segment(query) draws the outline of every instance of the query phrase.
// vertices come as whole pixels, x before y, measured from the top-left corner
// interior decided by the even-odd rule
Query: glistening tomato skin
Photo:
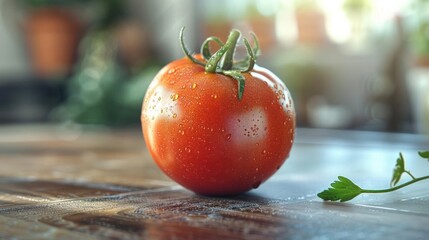
[[[203,195],[230,195],[242,193],[257,187],[276,172],[288,157],[293,143],[295,128],[295,111],[289,92],[284,83],[268,70],[256,66],[251,72],[243,74],[246,80],[244,93],[241,101],[237,97],[237,81],[225,75],[214,73],[206,73],[203,67],[185,58],[173,62],[164,67],[156,76],[147,91],[143,103],[141,119],[143,133],[146,144],[154,160],[163,172],[175,181],[190,190]]]

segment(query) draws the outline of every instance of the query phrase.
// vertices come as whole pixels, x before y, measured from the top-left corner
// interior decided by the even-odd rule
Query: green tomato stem
[[[414,177],[413,173],[412,175],[410,171],[406,170],[404,170],[405,173],[409,175],[412,179],[416,179],[416,177]]]
[[[231,70],[233,65],[233,58],[235,51],[237,42],[240,36],[241,35],[239,31],[235,29],[233,29],[230,33],[230,34],[227,40],[226,45],[230,45],[226,47],[228,48],[227,49],[223,60],[222,69],[223,70]]]
[[[205,67],[206,72],[215,73],[221,60],[222,60],[223,57],[223,62],[221,68],[221,70],[231,70],[233,63],[233,57],[235,50],[236,45],[238,40],[240,36],[241,35],[239,31],[234,29],[230,33],[228,38],[225,44],[214,54],[211,57],[207,62],[206,66]]]
[[[237,95],[238,99],[241,100],[244,92],[245,78],[242,73],[249,72],[252,70],[256,62],[256,58],[259,51],[259,44],[255,34],[251,33],[254,43],[253,49],[245,37],[244,41],[247,52],[247,56],[244,61],[234,62],[234,55],[236,46],[241,34],[239,30],[234,29],[231,31],[225,44],[217,37],[210,37],[205,40],[200,49],[203,61],[199,60],[191,54],[185,45],[183,36],[184,26],[180,31],[179,38],[181,47],[185,55],[194,63],[203,66],[206,72],[222,74],[228,76],[237,81],[238,94]],[[209,48],[209,43],[212,41],[216,42],[221,47],[218,51],[212,54]]]
[[[427,176],[417,178],[413,178],[413,179],[400,185],[398,185],[394,187],[386,189],[374,190],[372,190],[362,189],[361,193],[385,193],[394,191],[402,188],[417,182],[427,179],[429,179],[429,175]]]

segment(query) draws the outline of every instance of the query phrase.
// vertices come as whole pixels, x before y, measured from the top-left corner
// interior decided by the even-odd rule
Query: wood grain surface
[[[416,157],[416,151],[428,148],[428,137],[416,135],[306,129],[298,129],[295,143],[290,157],[281,169],[270,179],[259,187],[245,194],[232,197],[208,197],[197,195],[182,188],[167,178],[152,161],[146,149],[139,129],[108,130],[104,129],[65,128],[60,126],[9,126],[0,128],[0,239],[327,239],[425,239],[429,234],[429,182],[422,182],[393,193],[377,195],[363,195],[347,203],[322,202],[315,194],[325,188],[339,175],[346,175],[360,185],[369,188],[384,188],[388,186],[397,155],[401,150],[407,160],[407,167],[417,175],[429,174],[429,163]]]

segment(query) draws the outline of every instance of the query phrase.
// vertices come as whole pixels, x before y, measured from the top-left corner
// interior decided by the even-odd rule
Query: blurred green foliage
[[[87,3],[93,1],[91,0],[19,0],[17,1],[20,6],[27,8],[37,8],[41,7],[58,6],[68,6],[78,4],[82,4]]]
[[[414,16],[417,20],[412,32],[411,38],[413,47],[413,49],[418,56],[429,56],[429,1],[425,0],[415,0],[412,5],[414,14]]]
[[[74,75],[70,80],[67,87],[68,93],[68,97],[65,103],[54,111],[53,118],[63,122],[72,122],[82,124],[90,124],[114,126],[120,126],[139,123],[140,119],[141,106],[144,95],[148,86],[160,68],[155,64],[148,64],[142,68],[138,74],[132,75],[127,74],[125,70],[119,63],[117,59],[117,50],[115,38],[112,38],[110,32],[106,30],[104,31],[94,31],[88,34],[82,43],[82,56]]]
[[[117,0],[19,0],[21,5],[27,9],[45,7],[69,7],[76,4],[79,8],[92,8],[94,17],[80,44],[78,61],[72,75],[66,84],[66,99],[64,103],[53,110],[51,116],[54,121],[65,123],[90,124],[94,125],[117,126],[137,125],[140,121],[141,105],[146,89],[160,68],[157,64],[146,60],[144,65],[131,73],[129,68],[120,61],[118,45],[118,37],[115,32],[118,23],[127,18],[125,1]]]

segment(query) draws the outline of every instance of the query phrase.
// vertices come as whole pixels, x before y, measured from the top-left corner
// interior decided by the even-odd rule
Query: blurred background
[[[179,28],[186,25],[185,40],[189,48],[197,50],[206,37],[215,35],[225,39],[231,28],[239,28],[246,36],[251,30],[259,37],[262,51],[257,63],[270,69],[286,83],[294,99],[298,127],[345,129],[429,134],[429,0],[246,0],[162,0],[0,0],[0,124],[87,124],[112,127],[139,126],[141,104],[147,87],[159,69],[169,62],[183,56],[178,39]]]

